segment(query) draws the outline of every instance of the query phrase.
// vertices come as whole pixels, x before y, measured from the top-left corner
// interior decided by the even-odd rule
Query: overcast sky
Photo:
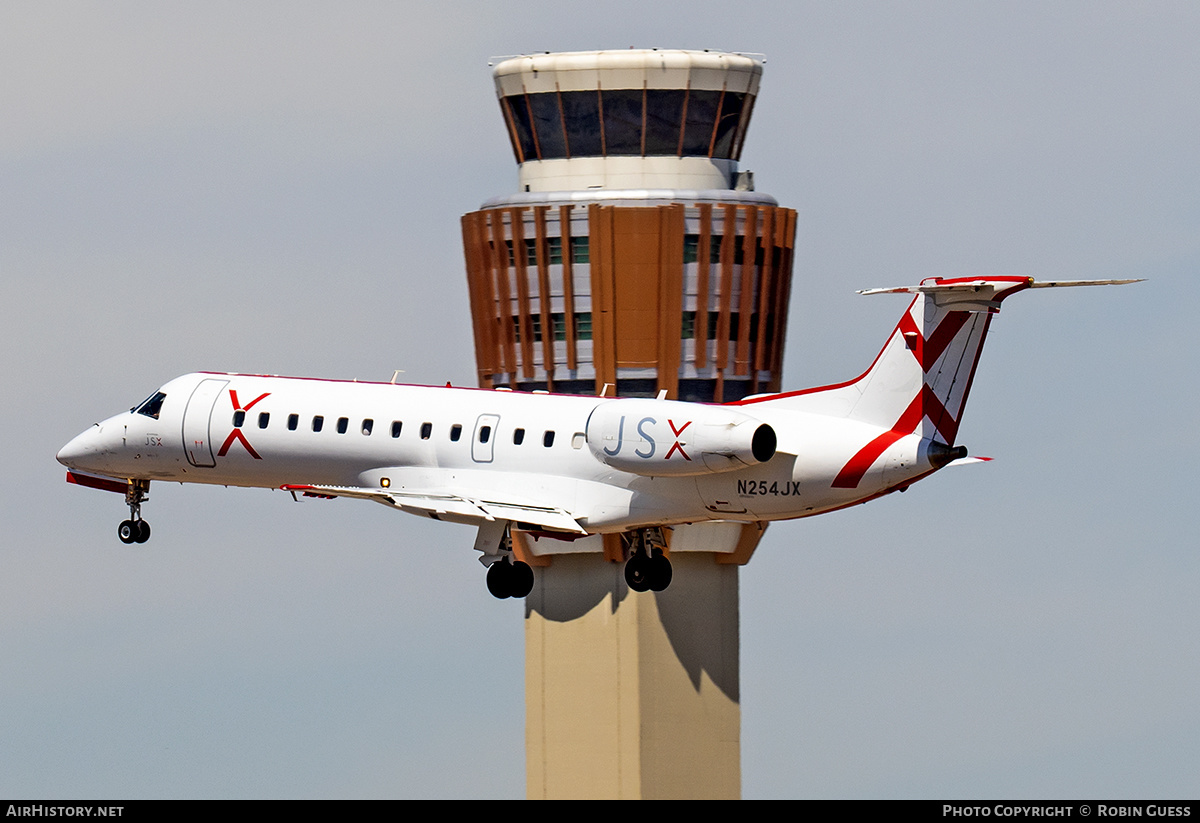
[[[1044,278],[1150,278],[1137,286],[1019,294],[994,323],[959,440],[994,463],[951,470],[868,506],[772,527],[741,578],[742,786],[745,797],[1193,797],[1200,786],[1200,562],[1197,550],[1196,275],[1200,267],[1200,5],[1188,2],[610,3],[266,3],[0,3],[0,364],[4,478],[0,500],[0,797],[524,797],[523,606],[488,596],[469,528],[431,523],[356,500],[295,504],[281,492],[156,485],[145,511],[155,536],[145,547],[119,544],[120,497],[66,485],[54,452],[88,425],[136,403],[173,376],[200,369],[321,376],[472,385],[474,366],[458,217],[516,188],[516,172],[487,68],[490,55],[637,46],[765,52],[765,75],[742,160],[760,188],[800,213],[784,384],[789,389],[850,378],[867,366],[906,304],[901,296],[857,297],[854,288],[910,284],[927,275],[1021,274]]]

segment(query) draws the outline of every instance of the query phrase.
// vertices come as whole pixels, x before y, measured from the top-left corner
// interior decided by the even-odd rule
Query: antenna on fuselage
[[[405,371],[397,369],[398,370],[394,370],[393,375],[390,381],[391,384],[396,384],[397,379],[400,374]]]

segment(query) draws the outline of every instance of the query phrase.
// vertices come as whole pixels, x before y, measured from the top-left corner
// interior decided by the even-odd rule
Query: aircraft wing
[[[283,490],[315,497],[346,497],[372,500],[410,513],[451,520],[482,521],[508,520],[518,523],[535,525],[548,530],[578,534],[588,534],[570,513],[560,508],[507,501],[485,499],[439,492],[408,489],[400,491],[374,488],[315,485],[283,485]]]

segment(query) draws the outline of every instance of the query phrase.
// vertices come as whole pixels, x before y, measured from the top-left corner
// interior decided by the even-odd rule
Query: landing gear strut
[[[118,528],[118,537],[124,544],[144,543],[149,539],[151,531],[149,524],[141,518],[141,503],[147,499],[150,481],[133,479],[128,481],[126,492],[126,502],[130,510],[130,519],[121,522]]]
[[[531,567],[524,562],[513,558],[511,543],[511,530],[506,525],[500,545],[499,559],[494,560],[489,566],[486,579],[489,592],[498,599],[514,598],[524,598],[531,592],[534,584],[534,573]]]
[[[630,589],[639,592],[651,590],[657,592],[665,590],[670,584],[673,574],[671,563],[665,555],[665,540],[660,526],[636,530],[631,536],[628,559],[625,566],[625,579]]]

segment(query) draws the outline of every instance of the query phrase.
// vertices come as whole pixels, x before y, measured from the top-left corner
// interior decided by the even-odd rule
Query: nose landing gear
[[[151,531],[149,524],[141,518],[141,503],[147,499],[150,481],[133,479],[128,481],[126,492],[126,502],[130,510],[130,519],[121,522],[118,528],[118,537],[124,544],[145,543],[149,539]]]
[[[665,555],[665,540],[661,527],[635,530],[630,541],[629,556],[625,566],[625,579],[630,589],[639,592],[651,590],[657,592],[665,590],[670,584],[673,574],[671,563]]]

